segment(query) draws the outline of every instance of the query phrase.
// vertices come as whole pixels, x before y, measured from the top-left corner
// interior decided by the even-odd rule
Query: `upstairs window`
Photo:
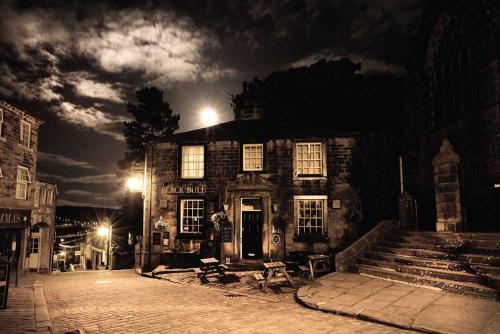
[[[243,144],[243,171],[263,171],[263,144]]]
[[[28,148],[30,148],[31,132],[31,126],[28,122],[24,121],[21,121],[20,128],[20,143],[24,146]]]
[[[31,183],[31,180],[28,168],[20,166],[18,166],[17,170],[16,191],[16,199],[27,199],[28,188],[28,184]]]
[[[323,175],[323,160],[322,143],[296,143],[296,176],[319,176]]]
[[[198,179],[204,177],[204,171],[205,167],[204,162],[204,145],[194,145],[192,146],[182,146],[182,151],[181,174],[181,178],[192,179]]]
[[[54,192],[53,189],[48,189],[47,192],[47,204],[49,205],[53,205],[54,196]]]
[[[326,213],[327,211],[326,206],[327,196],[294,196],[295,218],[295,222],[298,236],[315,234],[326,235]]]
[[[205,207],[203,199],[187,199],[181,200],[180,207],[180,233],[201,233],[205,215]]]
[[[4,121],[3,114],[3,110],[0,110],[0,137],[4,136],[3,135],[3,125]]]
[[[47,203],[47,192],[46,188],[42,187],[40,189],[40,198],[39,196],[40,205],[46,205]]]

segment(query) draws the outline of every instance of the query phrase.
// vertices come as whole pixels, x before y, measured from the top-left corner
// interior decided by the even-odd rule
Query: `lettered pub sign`
[[[0,309],[5,309],[7,304],[8,291],[9,283],[9,265],[7,264],[0,264]]]
[[[207,186],[204,184],[163,184],[161,189],[161,193],[164,194],[205,194],[207,190]]]
[[[13,228],[22,228],[26,227],[29,223],[31,211],[27,210],[20,210],[0,209],[0,227]]]

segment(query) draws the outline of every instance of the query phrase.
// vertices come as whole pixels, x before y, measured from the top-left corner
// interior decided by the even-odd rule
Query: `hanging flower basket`
[[[275,230],[284,232],[288,221],[288,215],[279,213],[274,215],[272,219],[272,223]]]
[[[230,223],[227,216],[228,215],[223,212],[219,212],[215,213],[211,216],[210,221],[212,223],[212,227],[217,231],[220,231],[222,225]]]

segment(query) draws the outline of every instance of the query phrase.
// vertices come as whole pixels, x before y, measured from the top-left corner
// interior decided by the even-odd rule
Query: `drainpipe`
[[[152,248],[151,250],[152,226],[152,191],[153,186],[152,182],[153,178],[153,173],[154,151],[154,144],[150,143],[151,149],[151,154],[150,175],[150,184],[149,195],[150,199],[149,206],[149,225],[148,246],[148,267],[151,271],[151,256]]]

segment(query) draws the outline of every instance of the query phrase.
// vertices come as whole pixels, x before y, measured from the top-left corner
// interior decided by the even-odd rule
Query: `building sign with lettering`
[[[164,194],[205,194],[208,187],[204,184],[187,184],[183,185],[173,184],[164,184],[161,189],[161,193]]]
[[[4,209],[0,209],[0,226],[24,227],[28,225],[30,221],[30,216],[31,212],[28,210],[16,210]]]

